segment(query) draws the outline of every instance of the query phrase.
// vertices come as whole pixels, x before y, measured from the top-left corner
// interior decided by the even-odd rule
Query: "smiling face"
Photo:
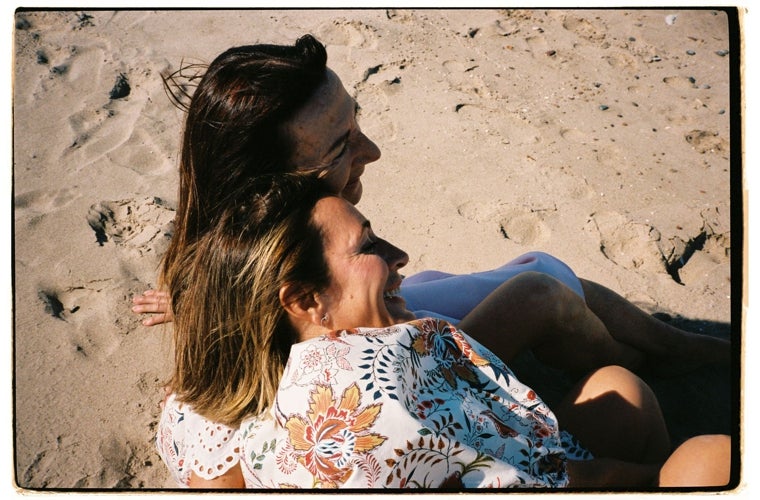
[[[322,230],[325,259],[330,275],[330,285],[320,293],[324,308],[328,315],[327,327],[333,330],[361,327],[383,327],[415,319],[414,315],[406,309],[405,301],[398,294],[402,278],[398,271],[408,263],[408,254],[375,235],[369,223],[353,205],[339,197],[327,197],[318,201],[313,212],[313,222]]]
[[[325,81],[310,100],[294,116],[285,126],[285,132],[293,139],[294,150],[291,160],[298,169],[320,171],[319,175],[325,180],[330,189],[355,205],[360,199],[362,194],[361,176],[364,172],[365,165],[379,159],[380,151],[376,145],[362,133],[356,119],[357,109],[357,102],[349,96],[337,75],[328,69]]]

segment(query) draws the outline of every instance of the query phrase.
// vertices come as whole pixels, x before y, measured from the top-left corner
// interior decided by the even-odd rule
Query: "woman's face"
[[[313,212],[313,220],[323,233],[325,257],[331,278],[328,288],[320,293],[329,319],[324,326],[334,330],[361,327],[383,327],[415,319],[414,314],[407,310],[404,299],[398,294],[402,279],[399,270],[408,263],[408,254],[375,235],[369,223],[355,207],[340,197],[327,197],[318,201]]]
[[[304,107],[285,125],[286,133],[290,134],[296,147],[291,160],[300,170],[321,170],[320,174],[332,191],[354,204],[360,200],[362,193],[361,176],[364,172],[365,165],[377,160],[380,156],[380,151],[376,145],[362,133],[356,119],[357,102],[349,96],[337,75],[328,68],[326,80]]]

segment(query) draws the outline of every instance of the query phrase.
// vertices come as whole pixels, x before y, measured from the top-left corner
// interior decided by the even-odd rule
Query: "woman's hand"
[[[142,324],[146,326],[153,326],[174,321],[170,306],[169,295],[167,292],[159,291],[150,289],[144,292],[143,294],[133,297],[133,303],[132,312],[139,314],[154,314],[142,320]]]
[[[441,489],[452,490],[461,490],[464,488],[460,472],[453,472],[450,476],[446,477],[442,483],[437,487]]]

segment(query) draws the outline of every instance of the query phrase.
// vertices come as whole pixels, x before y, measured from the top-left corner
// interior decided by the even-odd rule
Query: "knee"
[[[653,390],[640,378],[629,370],[620,366],[612,365],[600,368],[588,375],[585,381],[581,383],[582,390],[578,396],[578,402],[593,400],[605,396],[612,396],[622,404],[648,413],[652,411],[659,412],[659,404]]]
[[[678,447],[671,455],[660,470],[659,485],[665,487],[712,487],[727,486],[731,476],[731,437],[726,435],[703,435],[690,438]]]
[[[568,300],[568,292],[572,293],[567,286],[555,278],[547,274],[534,271],[526,271],[513,278],[514,284],[518,285],[522,296],[525,300],[540,306],[543,309],[552,308],[556,308],[557,312],[562,310]]]
[[[537,315],[542,321],[544,331],[554,334],[558,331],[564,331],[570,325],[581,325],[583,319],[589,312],[584,299],[559,280],[548,274],[532,271],[526,271],[513,278],[513,285],[519,286],[522,307],[527,310],[541,313]],[[551,338],[556,341],[555,337]]]
[[[616,444],[605,444],[602,448],[610,456],[639,463],[663,463],[670,453],[671,446],[668,431],[656,396],[651,388],[640,378],[625,368],[618,366],[606,366],[595,371],[581,381],[570,396],[570,410],[571,414],[584,419],[602,419],[596,424],[601,435],[614,436]]]

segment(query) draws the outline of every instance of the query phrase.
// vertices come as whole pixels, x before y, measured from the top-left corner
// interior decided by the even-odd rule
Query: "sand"
[[[171,362],[170,327],[144,327],[130,309],[132,296],[156,285],[157,267],[169,240],[177,193],[177,153],[183,114],[166,98],[159,75],[176,70],[182,61],[206,63],[229,46],[261,42],[290,43],[308,31],[327,44],[329,63],[361,105],[360,126],[381,147],[383,158],[367,167],[360,209],[381,235],[410,253],[407,275],[430,268],[459,273],[491,269],[531,249],[548,252],[567,262],[578,275],[610,287],[644,309],[692,330],[738,340],[742,291],[741,170],[731,133],[737,122],[730,94],[732,58],[740,48],[731,42],[732,25],[724,11],[708,10],[371,10],[128,11],[36,11],[16,13],[13,56],[13,285],[14,481],[20,489],[151,489],[172,486],[153,443],[163,382]],[[701,432],[736,432],[738,419],[737,371],[711,369],[675,379],[652,380],[677,438]]]

